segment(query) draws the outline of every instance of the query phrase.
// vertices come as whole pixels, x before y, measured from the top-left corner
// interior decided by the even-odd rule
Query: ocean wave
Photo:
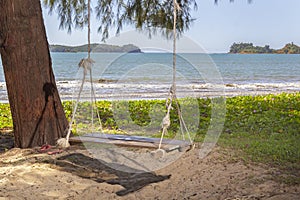
[[[300,82],[290,82],[286,83],[262,83],[240,84],[233,83],[227,84],[197,83],[180,83],[176,85],[178,98],[187,97],[198,97],[202,98],[211,97],[218,97],[222,96],[226,97],[242,95],[259,95],[272,93],[275,94],[285,92],[300,92]],[[170,90],[171,84],[163,83],[150,84],[138,83],[99,82],[93,82],[93,87],[96,99],[101,100],[139,99],[166,99]],[[80,86],[81,86],[81,80],[66,80],[64,81],[57,81],[57,86],[62,100],[71,100],[77,98]],[[91,96],[91,84],[87,81],[84,85],[81,95],[81,100],[89,100]],[[7,102],[8,100],[5,82],[0,82],[0,102]]]
[[[272,93],[293,92],[300,92],[300,85],[299,81],[294,83],[254,83],[248,84],[222,84],[200,83],[195,83],[177,84],[177,97],[213,97],[226,96],[249,95],[255,95]],[[130,83],[93,83],[94,89],[97,99],[157,99],[166,98],[170,90],[171,84],[161,83],[163,84],[152,84]],[[62,84],[58,83],[58,87],[61,92],[62,99],[68,99],[68,97],[72,96],[70,91],[73,91],[74,98],[78,92],[78,90],[74,92],[74,89],[79,88],[81,83],[72,81],[71,82]],[[84,95],[90,96],[91,86],[90,84],[86,84],[84,91]]]

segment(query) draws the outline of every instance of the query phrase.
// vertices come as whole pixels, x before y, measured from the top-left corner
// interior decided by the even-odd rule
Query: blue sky
[[[214,0],[197,0],[198,6],[198,10],[192,13],[193,16],[196,20],[191,27],[184,35],[189,38],[199,45],[207,52],[213,53],[228,52],[230,45],[234,42],[251,42],[255,45],[263,46],[267,44],[274,48],[281,48],[287,43],[293,42],[300,46],[300,0],[255,0],[249,5],[246,0],[237,0],[233,3],[229,3],[229,0],[220,0],[217,6],[214,4]],[[48,15],[48,11],[44,9],[44,19],[49,43],[52,44],[78,45],[86,43],[87,39],[86,33],[86,29],[73,31],[71,35],[65,30],[58,30],[59,22],[56,14]],[[94,16],[92,20],[92,42],[100,43],[101,37],[97,32],[97,22]],[[123,32],[134,30],[133,27],[126,27]],[[115,35],[111,34],[112,38]]]

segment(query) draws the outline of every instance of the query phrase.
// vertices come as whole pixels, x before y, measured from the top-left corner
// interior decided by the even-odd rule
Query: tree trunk
[[[57,139],[65,136],[68,123],[60,100],[53,73],[49,49],[42,14],[40,0],[0,0],[0,50],[5,76],[8,94],[13,120],[15,140],[15,147],[24,148],[39,146],[46,144],[55,144]]]

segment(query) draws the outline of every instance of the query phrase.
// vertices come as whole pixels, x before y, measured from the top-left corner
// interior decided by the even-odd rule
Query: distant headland
[[[100,44],[94,43],[95,44],[91,44],[91,48],[92,52],[101,52],[105,53],[106,52],[110,52],[115,53],[113,52],[126,53],[142,53],[141,49],[138,47],[132,44],[129,44],[121,46],[104,44]],[[87,52],[88,50],[88,46],[86,43],[85,45],[78,46],[74,46],[54,45],[50,45],[50,51],[53,52]]]
[[[271,49],[269,45],[265,45],[264,47],[258,46],[254,46],[253,43],[233,43],[233,44],[230,48],[230,49],[229,53],[238,54],[300,54],[300,47],[292,43],[290,43],[286,44],[283,48],[279,49]]]

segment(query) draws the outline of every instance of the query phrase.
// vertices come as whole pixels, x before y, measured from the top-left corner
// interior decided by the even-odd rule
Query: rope
[[[90,1],[91,0],[88,0],[88,59],[90,59],[90,53],[91,51],[90,42],[91,44],[90,39],[91,33],[90,28],[91,24],[90,20],[91,16]]]
[[[79,62],[78,66],[83,68],[83,76],[81,84],[79,91],[74,108],[72,115],[71,121],[70,121],[68,129],[66,138],[64,139],[62,138],[58,140],[57,144],[61,146],[66,147],[70,146],[69,141],[70,135],[72,130],[72,126],[75,119],[75,115],[77,110],[82,90],[83,90],[83,86],[85,82],[86,76],[89,72],[90,76],[91,88],[91,111],[92,129],[94,126],[94,111],[93,109],[95,105],[96,107],[96,97],[93,85],[92,74],[92,65],[96,62],[90,58],[91,50],[91,44],[90,39],[91,33],[90,28],[91,24],[90,20],[91,14],[90,4],[90,0],[88,0],[88,58],[84,59],[83,59]],[[101,119],[97,107],[96,109],[96,113],[99,121],[100,127],[100,131],[103,131],[102,126]]]
[[[94,112],[93,108],[94,106],[96,107],[96,102],[97,102],[95,93],[93,85],[92,74],[92,63],[89,67],[90,76],[91,90],[91,109],[92,111],[91,115],[92,123],[92,129],[94,125]],[[90,58],[91,50],[91,4],[91,0],[88,0],[88,58],[88,62],[92,61],[93,64],[95,62]],[[96,112],[100,127],[100,131],[103,132],[101,119],[100,116],[98,109],[96,108]]]
[[[71,132],[73,123],[75,119],[75,116],[77,109],[81,94],[85,80],[85,78],[89,69],[91,69],[91,67],[94,62],[93,60],[88,58],[89,59],[83,59],[79,62],[78,66],[83,68],[84,69],[82,81],[79,91],[76,101],[75,106],[73,111],[71,120],[69,126],[66,138],[67,141],[69,141],[69,139]]]
[[[185,139],[185,135],[184,132],[186,132],[188,136],[188,138],[191,144],[193,143],[192,138],[191,140],[190,134],[184,121],[178,101],[176,94],[176,43],[177,34],[176,30],[177,18],[177,13],[181,10],[180,6],[177,1],[178,0],[173,0],[173,5],[174,9],[173,14],[174,19],[173,20],[173,72],[172,85],[169,92],[168,96],[166,100],[166,104],[167,112],[165,116],[162,121],[162,132],[158,148],[160,151],[163,138],[171,124],[170,117],[170,111],[172,107],[172,103],[175,102],[180,123],[182,138]]]
[[[159,145],[158,149],[161,149],[161,146],[164,135],[166,134],[169,127],[171,123],[170,118],[170,111],[172,107],[172,98],[168,98],[166,102],[167,112],[166,116],[163,118],[162,123],[162,132]],[[170,88],[169,96],[172,92],[172,88]]]
[[[176,29],[177,19],[177,11],[178,13],[181,9],[178,3],[177,4],[177,0],[173,0],[173,8],[174,6],[173,16],[174,20],[173,18],[173,82],[172,84],[173,94],[176,94],[176,43],[177,33]]]

